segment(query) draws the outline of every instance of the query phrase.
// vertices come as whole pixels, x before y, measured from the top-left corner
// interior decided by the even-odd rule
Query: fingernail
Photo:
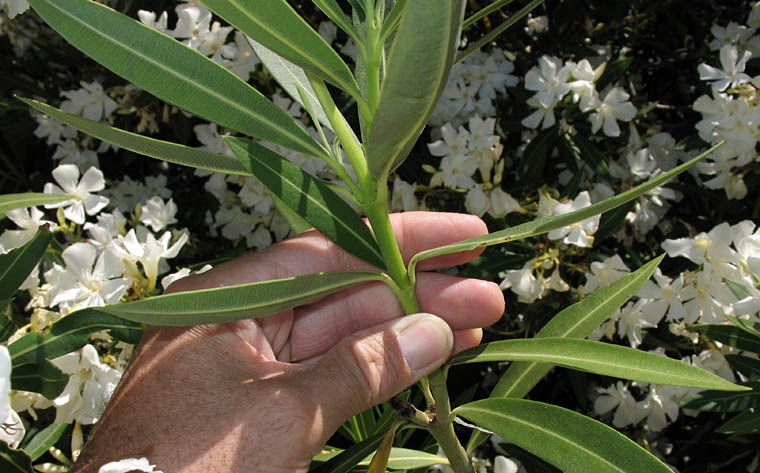
[[[442,364],[448,357],[453,345],[453,334],[445,321],[431,314],[415,314],[404,317],[394,325],[394,329],[398,334],[398,341],[406,363],[412,372],[427,372]]]

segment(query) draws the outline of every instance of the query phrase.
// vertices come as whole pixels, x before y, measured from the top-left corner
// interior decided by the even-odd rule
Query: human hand
[[[424,314],[406,316],[389,288],[382,283],[368,284],[349,289],[304,306],[263,318],[206,326],[149,328],[102,418],[96,426],[73,473],[94,472],[106,462],[128,458],[146,457],[164,472],[231,471],[282,472],[307,471],[312,458],[346,419],[395,395],[444,363],[450,354],[480,344],[481,328],[498,320],[505,308],[501,290],[493,283],[430,272],[420,272],[417,278],[417,295]],[[316,232],[308,232],[206,272],[174,282],[168,293],[288,277],[322,271],[367,268],[367,264],[350,255]],[[486,233],[486,227],[478,217],[459,214],[415,212],[390,216],[405,260],[417,252]],[[417,269],[427,271],[465,263],[480,253],[476,250],[422,261]]]

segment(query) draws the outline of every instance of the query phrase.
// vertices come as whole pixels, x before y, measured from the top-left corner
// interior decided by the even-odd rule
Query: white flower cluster
[[[606,136],[616,137],[621,133],[617,121],[630,121],[636,116],[637,110],[629,101],[630,96],[620,87],[613,87],[607,90],[602,100],[596,88],[596,82],[604,71],[604,65],[594,69],[587,58],[577,62],[569,61],[564,63],[562,58],[543,56],[538,61],[539,65],[531,69],[525,76],[525,88],[536,93],[526,103],[537,110],[522,120],[524,126],[534,129],[539,127],[548,128],[556,124],[555,108],[568,102],[576,104],[582,112],[592,112],[589,116],[593,134],[601,128]]]
[[[8,16],[11,19],[24,12],[29,9],[29,4],[27,0],[0,0],[0,11],[4,11]]]
[[[175,9],[178,19],[174,29],[168,29],[168,13],[165,11],[158,15],[154,12],[142,10],[138,11],[139,18],[142,23],[163,33],[181,40],[186,45],[209,57],[216,62],[227,68],[246,82],[254,70],[259,61],[244,34],[235,29],[234,42],[227,43],[227,38],[234,28],[230,26],[222,27],[220,23],[212,20],[212,14],[202,3],[189,0],[180,0],[187,2],[176,6]]]
[[[506,87],[513,87],[519,83],[519,78],[513,75],[514,67],[513,63],[506,59],[503,51],[497,48],[488,53],[480,51],[474,53],[452,69],[450,76],[441,98],[430,119],[430,125],[439,126],[449,123],[456,127],[464,123],[474,114],[483,117],[492,117],[496,115],[496,110],[494,102],[498,94],[506,94]]]
[[[746,26],[732,22],[724,28],[716,25],[711,30],[715,38],[710,44],[712,49],[719,49],[720,69],[705,63],[699,66],[700,79],[708,81],[711,88],[711,95],[701,95],[693,104],[694,110],[702,114],[702,119],[696,125],[700,138],[713,145],[724,140],[727,143],[698,165],[700,172],[712,177],[703,184],[710,189],[724,189],[729,199],[742,199],[748,194],[743,178],[745,169],[750,163],[760,161],[757,145],[760,137],[760,75],[753,78],[744,73],[748,60],[760,57],[760,34],[755,34],[760,26],[760,4],[755,4],[747,20]]]

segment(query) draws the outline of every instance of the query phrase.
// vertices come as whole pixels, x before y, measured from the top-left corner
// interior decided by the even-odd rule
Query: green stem
[[[446,383],[447,371],[446,367],[441,367],[429,376],[430,388],[435,401],[435,418],[429,425],[429,430],[447,457],[453,470],[457,473],[476,473],[469,456],[462,446],[455,434],[451,409]]]

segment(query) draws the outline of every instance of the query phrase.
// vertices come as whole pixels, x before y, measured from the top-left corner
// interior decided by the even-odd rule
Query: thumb
[[[448,358],[453,346],[453,334],[447,323],[435,315],[422,313],[410,315],[361,331],[342,341],[322,357],[307,375],[309,384],[319,403],[323,408],[325,427],[329,426],[335,430],[350,417],[387,400],[442,365]]]

